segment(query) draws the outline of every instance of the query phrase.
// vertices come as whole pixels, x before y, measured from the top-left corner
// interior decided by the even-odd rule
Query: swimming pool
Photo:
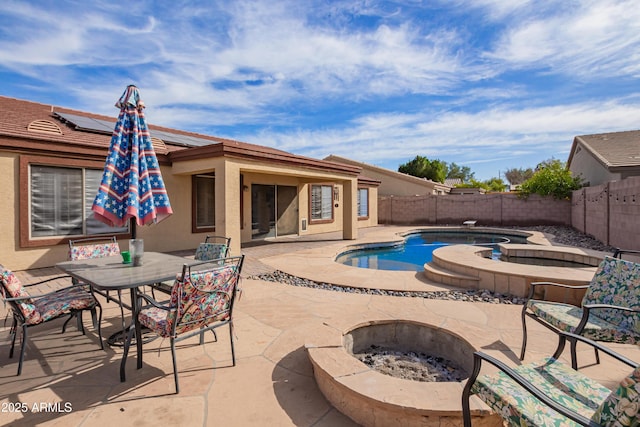
[[[431,261],[433,251],[440,247],[456,244],[467,244],[493,247],[494,258],[498,259],[500,255],[498,244],[503,243],[512,243],[527,244],[526,236],[518,235],[492,233],[479,231],[465,231],[424,231],[407,235],[403,243],[382,247],[374,247],[349,251],[342,253],[336,258],[336,262],[350,266],[370,269],[404,271],[422,271],[425,263]]]

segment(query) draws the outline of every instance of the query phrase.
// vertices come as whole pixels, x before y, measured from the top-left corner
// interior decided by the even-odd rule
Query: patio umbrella
[[[144,105],[136,86],[130,84],[115,105],[120,111],[112,137],[100,186],[92,207],[96,219],[111,226],[121,227],[131,220],[131,237],[136,238],[136,224],[141,225],[156,223],[171,215],[172,211],[144,115]]]

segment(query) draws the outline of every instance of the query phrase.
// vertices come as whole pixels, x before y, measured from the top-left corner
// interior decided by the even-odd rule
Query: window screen
[[[123,233],[128,231],[128,227],[116,228],[110,227],[97,221],[93,216],[91,209],[102,175],[102,171],[90,169],[30,165],[30,202],[31,236],[38,237]]]
[[[369,203],[368,200],[368,189],[364,188],[358,189],[357,196],[357,207],[358,217],[369,217],[368,208]]]
[[[195,192],[196,226],[198,228],[207,228],[215,226],[215,177],[212,175],[199,175],[195,177]]]
[[[333,201],[333,187],[329,185],[312,185],[311,190],[311,220],[331,220],[333,213],[332,205]]]

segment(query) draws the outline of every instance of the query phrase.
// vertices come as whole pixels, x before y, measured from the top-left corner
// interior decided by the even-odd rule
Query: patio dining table
[[[184,264],[190,265],[199,261],[169,254],[154,252],[145,252],[142,265],[138,266],[123,263],[120,257],[108,257],[62,262],[55,265],[69,275],[101,291],[119,291],[129,289],[131,296],[132,321],[128,326],[124,326],[123,335],[130,340],[129,330],[134,327],[138,303],[135,292],[138,287],[175,279],[180,272]],[[123,383],[126,379],[125,370],[130,341],[125,347],[120,367],[120,378]],[[138,358],[138,370],[142,367],[140,358]]]

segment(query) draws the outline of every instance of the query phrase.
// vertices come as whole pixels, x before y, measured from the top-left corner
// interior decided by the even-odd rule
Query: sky
[[[469,167],[479,181],[501,176],[507,169],[532,167],[551,158],[567,161],[574,136],[640,129],[640,8],[635,0],[413,0],[391,1],[363,0],[277,0],[125,1],[3,0],[0,4],[0,95],[117,117],[116,102],[128,84],[136,84],[145,102],[148,123],[268,146],[319,160],[331,154],[394,170],[419,155]]]

